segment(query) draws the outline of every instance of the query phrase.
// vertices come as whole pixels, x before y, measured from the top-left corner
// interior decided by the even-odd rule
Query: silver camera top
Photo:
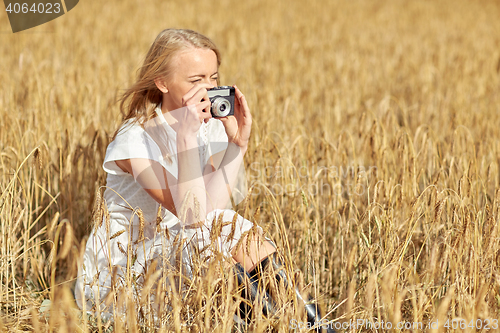
[[[208,95],[210,99],[211,98],[215,96],[230,96],[231,94],[231,88],[233,91],[233,95],[234,93],[234,88],[230,86],[218,86],[220,87],[215,87],[206,91]]]

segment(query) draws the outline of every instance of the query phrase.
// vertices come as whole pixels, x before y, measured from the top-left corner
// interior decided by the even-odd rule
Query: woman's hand
[[[211,88],[211,86],[207,84],[196,84],[183,96],[182,101],[183,108],[171,112],[171,114],[177,121],[177,134],[181,136],[192,137],[196,135],[203,121],[207,122],[212,116],[210,110],[210,101],[207,92],[207,88]]]
[[[221,120],[225,128],[229,141],[246,150],[247,149],[251,131],[252,119],[251,113],[244,95],[242,93],[235,85],[235,105],[234,116],[230,116],[217,118]]]

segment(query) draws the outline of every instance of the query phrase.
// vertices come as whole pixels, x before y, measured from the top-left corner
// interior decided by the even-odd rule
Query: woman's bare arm
[[[177,212],[175,206],[170,189],[168,185],[169,180],[175,179],[161,164],[155,161],[147,159],[127,159],[115,161],[115,162],[123,171],[133,175],[136,180],[147,193],[156,201],[172,213],[177,216]]]
[[[214,171],[209,174],[204,176],[207,195],[207,211],[209,212],[215,209],[224,209],[228,204],[238,176],[240,168],[243,162],[243,158],[245,150],[230,142],[227,149],[223,153],[222,159],[218,165],[214,166],[215,171]]]

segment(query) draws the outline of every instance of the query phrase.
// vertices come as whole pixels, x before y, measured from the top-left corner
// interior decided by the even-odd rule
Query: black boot
[[[300,293],[297,287],[293,287],[293,285],[287,276],[284,265],[279,258],[277,252],[275,252],[261,261],[249,274],[254,280],[259,279],[256,277],[262,276],[266,269],[272,269],[276,279],[279,283],[282,281],[285,288],[293,288],[298,302],[304,305],[306,312],[308,322],[311,327],[315,327],[315,332],[331,333],[335,333],[335,330],[329,325],[322,325],[322,316],[318,305],[310,298],[306,302]]]
[[[267,317],[273,316],[276,312],[276,306],[273,300],[265,290],[258,280],[252,278],[239,262],[234,266],[234,271],[236,275],[239,285],[243,287],[242,294],[243,298],[248,301],[242,301],[240,304],[240,317],[248,324],[251,318],[251,312],[252,306],[256,300],[261,302],[263,314]]]

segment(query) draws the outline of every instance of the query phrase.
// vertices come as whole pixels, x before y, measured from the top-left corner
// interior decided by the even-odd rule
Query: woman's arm
[[[210,102],[206,88],[211,86],[204,83],[193,85],[191,89],[183,96],[180,103],[183,107],[169,111],[164,117],[168,119],[168,123],[176,133],[176,141],[177,179],[168,180],[168,185],[178,217],[183,223],[188,224],[196,223],[204,221],[207,212],[206,201],[206,190],[202,172],[198,146],[197,134],[202,123],[207,121],[211,118],[210,107]]]
[[[178,212],[178,216],[183,223],[190,224],[197,223],[205,220],[205,217],[208,212],[207,209],[206,190],[202,172],[200,165],[200,159],[197,140],[196,136],[181,136],[178,131],[177,140],[178,175],[177,184],[173,184],[172,188],[174,192],[174,202]]]
[[[200,176],[198,180],[203,178],[204,188],[203,194],[206,198],[207,212],[216,209],[224,209],[229,201],[231,193],[238,175],[239,168],[242,162],[242,154],[234,156],[233,149],[238,149],[232,143],[226,150],[216,154],[212,157],[213,163],[207,164],[205,169],[210,168],[210,172]],[[118,160],[114,162],[125,172],[130,173],[146,192],[156,201],[175,215],[179,217],[173,197],[172,192],[176,193],[178,180],[171,174],[159,163],[155,161],[147,159],[134,158],[132,159]],[[189,156],[183,156],[187,159],[181,158],[180,160],[186,163]],[[186,184],[187,189],[190,184]],[[178,169],[182,168],[180,164]],[[201,193],[197,194],[202,197]]]
[[[135,179],[148,194],[165,208],[177,216],[177,213],[168,182],[173,182],[175,178],[159,163],[155,161],[147,159],[134,158],[134,159],[117,160],[115,162],[123,171],[133,175]]]
[[[219,156],[221,160],[220,163],[210,166],[212,172],[204,175],[205,186],[207,193],[207,211],[209,212],[215,209],[222,209],[226,208],[237,180],[239,172],[243,162],[243,157],[246,150],[239,147],[233,143],[229,143],[227,149],[222,152],[223,156],[218,155],[215,159],[216,162]]]
[[[249,107],[244,96],[235,85],[235,111],[233,116],[219,118],[222,122],[225,128],[228,139],[228,145],[221,163],[217,170],[206,180],[207,200],[207,207],[208,211],[218,208],[225,208],[230,198],[232,190],[236,182],[239,170],[243,162],[244,156],[247,150],[251,131],[252,119]]]
[[[203,119],[211,117],[203,111],[207,106],[205,102],[189,105],[181,110],[172,111],[171,115],[177,120],[177,148],[178,178],[174,177],[157,162],[146,159],[134,159],[115,161],[121,168],[132,175],[154,200],[160,203],[187,224],[197,223],[205,220],[206,213],[218,208],[225,208],[230,198],[231,191],[236,181],[239,169],[243,161],[243,157],[247,149],[251,126],[251,116],[243,94],[235,87],[236,96],[235,103],[235,116],[221,118],[227,134],[229,143],[218,169],[214,172],[204,176],[200,167],[200,159],[196,134]],[[193,100],[200,100],[199,94],[206,94],[206,89],[195,93]]]
[[[211,113],[202,112],[204,107],[208,107],[210,102],[204,102],[173,111],[178,120],[177,131],[177,153],[176,157],[177,169],[177,179],[173,176],[158,162],[150,159],[138,158],[127,159],[114,162],[124,171],[130,173],[146,192],[155,200],[175,214],[183,223],[190,224],[197,223],[205,220],[206,212],[206,189],[200,166],[200,160],[196,134],[201,124],[203,117],[209,118]]]
[[[235,105],[234,116],[223,117],[219,118],[225,129],[228,139],[228,146],[220,166],[211,176],[204,178],[201,170],[196,137],[194,129],[198,130],[201,118],[205,116],[204,111],[206,106],[203,101],[197,105],[196,101],[200,100],[200,94],[206,94],[206,89],[198,90],[192,98],[190,92],[186,96],[186,103],[188,112],[176,113],[170,113],[178,120],[177,135],[177,145],[179,169],[179,177],[175,190],[171,187],[176,208],[187,224],[198,222],[205,218],[206,214],[217,208],[225,208],[230,198],[232,189],[236,181],[239,169],[243,161],[243,157],[247,149],[251,130],[252,118],[248,105],[244,96],[235,85]]]

